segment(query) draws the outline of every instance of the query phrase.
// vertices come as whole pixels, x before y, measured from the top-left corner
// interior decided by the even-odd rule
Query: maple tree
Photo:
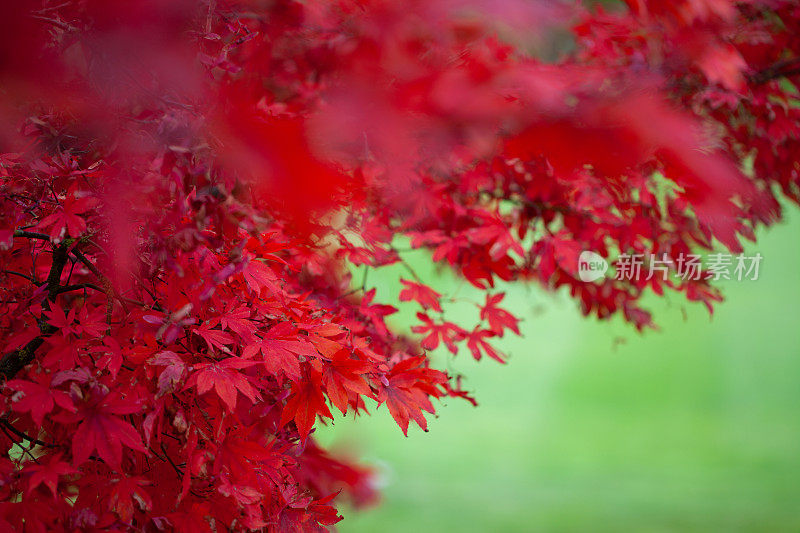
[[[722,295],[707,279],[611,279],[583,282],[577,277],[578,253],[590,249],[610,259],[626,252],[668,257],[721,245],[738,252],[757,227],[781,218],[781,196],[800,203],[798,80],[800,73],[800,6],[790,0],[637,0],[587,4],[538,1],[252,0],[20,0],[3,6],[0,28],[0,330],[3,406],[0,418],[0,528],[10,530],[321,531],[341,520],[335,505],[341,496],[363,505],[376,498],[369,469],[333,455],[314,441],[314,428],[342,413],[365,414],[383,403],[404,434],[412,421],[424,429],[436,399],[449,396],[476,402],[455,377],[432,367],[427,353],[437,348],[505,361],[494,343],[510,331],[519,335],[518,319],[504,304],[497,282],[534,282],[553,290],[565,287],[586,313],[605,318],[618,313],[639,329],[654,325],[641,296],[671,291],[711,307]],[[419,279],[403,255],[403,247],[422,249],[487,295],[472,324],[457,324],[447,319],[447,297]],[[418,322],[409,332],[397,331],[385,320],[398,310],[351,273],[396,264],[408,266],[399,300],[419,307]]]

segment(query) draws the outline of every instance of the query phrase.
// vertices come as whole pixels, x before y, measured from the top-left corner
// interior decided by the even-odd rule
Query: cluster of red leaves
[[[505,361],[492,340],[520,329],[495,288],[497,281],[535,281],[550,289],[565,286],[587,312],[604,318],[618,312],[640,329],[652,321],[638,303],[643,294],[669,289],[710,305],[721,296],[706,280],[605,279],[585,284],[577,278],[577,254],[586,249],[610,258],[625,252],[674,257],[719,243],[739,251],[739,239],[779,217],[776,183],[788,198],[800,202],[798,100],[800,9],[790,0],[637,0],[610,11],[535,1],[180,0],[62,1],[18,0],[0,18],[0,369],[4,377],[0,437],[0,528],[24,531],[75,530],[219,531],[224,530],[318,531],[340,520],[333,501],[342,492],[358,505],[375,498],[369,471],[334,457],[314,443],[313,430],[336,412],[359,414],[383,403],[405,434],[411,420],[425,430],[433,399],[450,396],[472,400],[455,377],[430,367],[427,353],[439,347]],[[446,319],[445,297],[411,272],[398,299],[420,305],[419,324],[404,336],[385,323],[397,310],[364,285],[353,288],[351,265],[375,268],[404,262],[398,240],[425,251],[486,294],[475,326],[465,328]],[[555,60],[545,63],[529,51],[546,48],[549,34]]]

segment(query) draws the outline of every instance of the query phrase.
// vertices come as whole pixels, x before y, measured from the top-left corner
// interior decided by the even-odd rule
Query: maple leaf
[[[263,354],[263,362],[268,371],[276,375],[282,372],[291,380],[296,381],[300,380],[301,376],[300,361],[318,357],[318,353],[312,343],[297,336],[297,330],[289,322],[280,322],[265,332],[259,344],[248,346],[242,356],[246,357],[258,350]]]
[[[141,317],[146,322],[160,326],[155,336],[163,340],[165,344],[169,344],[175,341],[183,331],[183,327],[194,324],[197,320],[189,315],[193,308],[193,304],[187,303],[174,312],[170,313],[157,312],[157,314],[146,314]]]
[[[219,318],[222,329],[228,329],[235,333],[246,342],[253,340],[253,334],[256,328],[255,324],[250,320],[251,310],[244,306],[227,309]]]
[[[221,482],[218,489],[221,494],[233,498],[238,504],[245,505],[252,505],[261,501],[264,496],[262,492],[253,487],[231,483],[230,479],[224,472],[221,476]]]
[[[272,269],[264,263],[258,260],[252,259],[248,263],[243,272],[244,278],[249,288],[256,293],[259,294],[264,287],[274,294],[279,294],[280,290],[278,286],[278,278]]]
[[[480,308],[480,316],[481,320],[487,320],[491,331],[502,337],[506,328],[512,330],[515,334],[520,335],[518,325],[519,319],[497,305],[504,299],[505,293],[500,293],[493,295],[486,295],[486,304]]]
[[[747,71],[747,65],[738,50],[733,45],[723,46],[719,46],[711,45],[698,61],[698,65],[710,82],[720,84],[732,91],[740,91],[744,85],[744,77],[743,73]]]
[[[506,257],[510,248],[520,257],[524,257],[525,253],[521,245],[512,235],[507,227],[501,220],[492,219],[486,221],[485,225],[471,229],[466,233],[470,241],[481,244],[491,244],[489,250],[489,254],[492,259],[496,261]]]
[[[268,338],[261,341],[259,348],[264,357],[263,361],[267,370],[273,374],[277,375],[281,372],[291,380],[296,381],[301,378],[301,373],[300,362],[298,358],[298,354],[307,354],[311,353],[316,354],[311,344],[303,341],[284,339],[270,339]]]
[[[400,292],[399,301],[416,301],[425,309],[432,309],[437,312],[442,312],[440,301],[441,295],[429,287],[420,283],[410,281],[403,279],[399,279],[405,288]]]
[[[9,352],[21,347],[40,335],[42,334],[38,326],[30,326],[26,328],[24,326],[19,333],[9,336],[3,350],[5,352]]]
[[[330,2],[78,2],[7,1],[0,22],[0,144],[24,150],[0,155],[0,338],[4,392],[15,430],[48,443],[18,457],[11,438],[0,451],[0,531],[151,529],[162,531],[322,531],[340,519],[334,503],[339,490],[359,503],[374,493],[365,471],[327,453],[308,437],[335,409],[366,412],[366,397],[384,403],[405,435],[412,420],[425,429],[434,397],[474,398],[411,350],[466,347],[474,358],[505,359],[491,344],[508,330],[519,334],[519,322],[499,294],[487,294],[479,325],[468,331],[445,315],[440,294],[424,283],[402,279],[399,300],[422,306],[408,339],[387,318],[396,311],[392,301],[376,303],[376,288],[354,288],[350,266],[361,263],[365,274],[402,260],[406,244],[484,293],[503,282],[534,281],[575,298],[583,312],[605,319],[617,314],[638,329],[653,325],[641,297],[671,290],[711,308],[722,296],[709,279],[670,283],[641,279],[579,280],[577,259],[580,252],[685,255],[724,245],[733,252],[781,217],[783,198],[800,205],[800,109],[796,108],[800,21],[795,1],[627,0],[621,10],[586,9],[581,3],[516,0],[470,2],[470,20],[447,2],[359,2],[356,10]],[[571,51],[545,64],[529,57],[531,21],[570,33]],[[533,32],[546,50],[550,31]],[[154,454],[145,456],[139,430]]]
[[[50,369],[67,370],[76,368],[81,366],[82,344],[80,341],[76,341],[75,337],[71,335],[67,337],[56,335],[51,335],[45,339],[45,344],[48,348],[42,360],[42,365],[46,368]]]
[[[313,515],[319,523],[327,525],[333,525],[344,519],[337,511],[335,507],[328,505],[338,495],[334,493],[322,498],[318,499],[309,504],[306,510]]]
[[[186,506],[186,511],[182,510],[177,512],[169,513],[167,517],[177,531],[190,531],[200,533],[211,533],[215,531],[211,526],[207,517],[213,516],[210,503],[206,502],[194,502],[190,505]]]
[[[193,328],[193,332],[197,334],[203,338],[207,344],[209,348],[216,348],[223,351],[229,351],[225,346],[234,343],[233,337],[228,333],[219,329],[211,329],[219,322],[216,320],[211,320],[204,322],[197,328]]]
[[[19,412],[29,412],[36,426],[41,427],[44,417],[53,410],[56,405],[66,410],[74,412],[76,408],[67,393],[52,388],[49,377],[45,374],[39,374],[35,376],[36,381],[31,381],[16,379],[6,382],[5,386],[17,392],[12,397],[12,410]]]
[[[140,476],[122,478],[113,482],[109,497],[109,509],[117,514],[122,522],[126,523],[130,523],[134,514],[134,503],[143,512],[147,512],[151,510],[153,506],[153,502],[151,496],[144,487],[150,485],[150,480]]]
[[[367,362],[352,358],[349,351],[343,349],[336,353],[330,360],[323,363],[322,381],[331,403],[339,409],[343,415],[347,412],[349,397],[351,393],[366,395],[371,395],[371,389],[362,376],[371,370],[372,365]]]
[[[89,196],[85,196],[80,198],[76,198],[75,193],[70,193],[64,201],[55,212],[41,220],[37,226],[40,230],[51,226],[50,235],[51,240],[55,243],[60,243],[67,234],[71,237],[76,238],[82,235],[87,229],[86,221],[80,215],[88,211],[96,206],[98,202],[96,198]]]
[[[149,361],[151,365],[163,366],[167,367],[160,373],[157,381],[158,387],[156,398],[175,391],[186,375],[186,366],[182,358],[174,352],[168,351],[164,351],[157,354]]]
[[[62,307],[55,302],[53,302],[48,311],[44,311],[44,315],[48,317],[48,323],[59,330],[62,336],[65,337],[72,333],[77,334],[79,333],[78,329],[71,326],[75,323],[76,313],[77,315],[76,309],[70,309],[67,314]]]
[[[213,388],[217,395],[231,412],[235,410],[237,399],[237,391],[242,393],[253,402],[260,398],[259,394],[253,387],[247,377],[238,370],[258,364],[254,361],[250,361],[235,357],[230,357],[214,363],[203,363],[194,365],[194,372],[186,383],[185,389],[196,387],[198,394],[205,394]]]
[[[223,463],[232,476],[238,479],[246,478],[252,475],[255,467],[261,473],[267,473],[271,477],[280,475],[279,469],[283,466],[286,459],[274,442],[257,436],[258,431],[257,427],[246,427],[242,426],[232,430],[226,437],[219,448],[219,457],[223,460],[215,466],[214,473],[221,472]],[[254,485],[259,483],[255,480]]]
[[[494,349],[485,339],[495,337],[497,332],[476,328],[471,332],[467,334],[467,346],[476,360],[480,360],[483,353],[492,358],[502,363],[506,363],[505,358],[502,353]]]
[[[427,432],[427,422],[422,411],[434,414],[435,410],[428,396],[440,396],[437,386],[447,381],[446,374],[424,366],[426,360],[423,356],[409,358],[395,365],[386,376],[387,384],[379,392],[378,399],[380,403],[386,403],[391,415],[406,436],[408,431],[409,420],[414,420],[423,430]]]
[[[92,352],[102,354],[98,360],[99,365],[107,368],[113,377],[117,376],[123,364],[123,351],[121,346],[115,338],[111,336],[104,336],[102,340],[104,345],[93,348]]]
[[[374,288],[365,293],[361,300],[360,309],[363,314],[370,319],[375,328],[383,335],[388,334],[388,330],[385,324],[384,317],[396,313],[398,309],[390,305],[381,304],[371,305],[376,293],[376,289]]]
[[[417,313],[417,317],[424,323],[420,326],[414,326],[411,328],[414,333],[427,334],[422,341],[422,347],[428,350],[435,350],[439,345],[443,341],[445,345],[451,353],[456,354],[458,350],[456,343],[465,337],[466,332],[462,328],[451,322],[444,322],[440,324],[435,323],[427,314],[421,313]]]
[[[110,393],[105,395],[95,392],[90,399],[78,407],[76,419],[81,421],[75,431],[72,446],[73,465],[78,466],[87,461],[92,452],[96,450],[99,457],[111,467],[120,470],[122,457],[122,446],[144,453],[146,450],[136,429],[128,422],[117,416],[140,412],[142,408],[139,402],[124,397],[118,394]]]
[[[44,458],[40,457],[38,462],[26,462],[23,472],[30,476],[28,482],[28,492],[31,492],[42,484],[48,487],[51,491],[54,499],[56,499],[58,493],[57,489],[61,476],[78,473],[69,463],[61,461],[62,456],[62,452],[56,452]]]
[[[313,426],[318,415],[332,419],[332,415],[326,404],[321,388],[320,378],[315,372],[310,372],[308,378],[301,381],[292,383],[291,392],[283,409],[280,423],[281,427],[294,419],[301,439],[305,441]]]
[[[339,326],[328,322],[321,324],[303,324],[302,328],[308,332],[308,339],[314,346],[322,358],[330,358],[343,349],[342,343],[331,339],[341,336],[345,331]]]
[[[78,313],[77,318],[79,322],[79,327],[74,329],[77,334],[85,333],[92,337],[99,338],[103,337],[108,327],[105,321],[105,310],[98,309],[87,305],[83,305]]]

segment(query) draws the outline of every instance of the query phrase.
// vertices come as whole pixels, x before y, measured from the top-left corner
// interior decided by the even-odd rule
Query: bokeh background
[[[788,209],[786,222],[759,234],[759,242],[747,248],[764,256],[758,281],[724,281],[725,300],[710,318],[703,305],[689,304],[675,296],[647,300],[661,330],[640,334],[620,320],[602,321],[583,317],[569,296],[524,286],[509,287],[504,305],[522,318],[522,337],[505,337],[500,345],[511,357],[506,366],[487,359],[476,364],[466,352],[455,358],[437,353],[437,367],[465,375],[465,388],[475,392],[480,407],[451,399],[440,405],[427,434],[412,426],[406,439],[382,406],[373,417],[341,419],[319,433],[321,441],[357,453],[380,470],[384,501],[374,509],[356,512],[346,509],[340,532],[633,531],[800,531],[800,212]],[[433,270],[422,251],[406,255],[418,273],[440,292],[469,300],[469,288],[451,276]],[[400,290],[396,277],[409,275],[400,267],[369,275],[382,303],[395,303]],[[477,308],[462,301],[447,311],[456,321],[470,327],[477,319]],[[404,305],[393,324],[407,329],[416,309]]]

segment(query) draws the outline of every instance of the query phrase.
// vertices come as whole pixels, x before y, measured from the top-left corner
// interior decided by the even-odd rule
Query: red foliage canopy
[[[362,504],[374,498],[369,471],[334,458],[314,442],[313,429],[326,419],[384,404],[405,434],[411,420],[424,429],[435,399],[450,395],[472,400],[454,377],[431,367],[426,353],[437,347],[505,360],[491,342],[519,326],[495,287],[496,281],[533,281],[553,290],[565,286],[587,313],[603,318],[619,312],[639,329],[652,324],[638,300],[647,292],[675,291],[709,306],[721,296],[706,280],[611,279],[583,282],[577,276],[577,254],[591,249],[610,259],[626,252],[672,257],[721,244],[736,252],[757,226],[780,218],[779,194],[800,202],[798,76],[800,72],[800,7],[791,0],[639,0],[599,6],[528,0],[309,0],[18,0],[4,5],[0,25],[0,370],[4,376],[0,442],[0,530],[318,531],[340,520],[333,501],[341,493]],[[404,336],[385,324],[395,308],[351,279],[349,264],[375,268],[405,262],[397,243],[406,240],[487,293],[476,324],[458,325],[446,319],[441,295],[412,272],[399,298],[420,305],[419,324]]]

